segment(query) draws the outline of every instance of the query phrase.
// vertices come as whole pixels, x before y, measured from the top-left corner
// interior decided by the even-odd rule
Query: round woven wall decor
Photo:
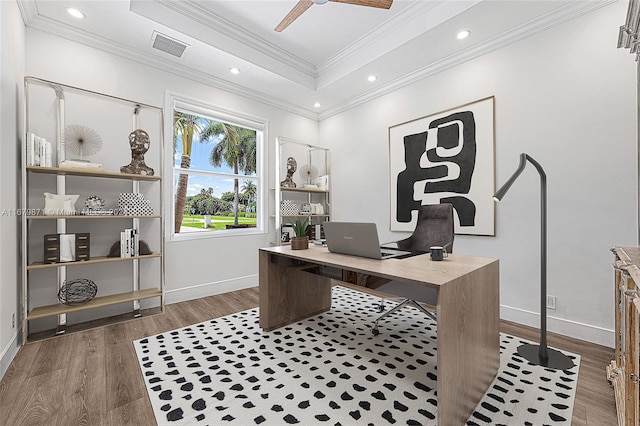
[[[67,280],[60,289],[58,293],[58,298],[61,303],[68,305],[74,305],[86,303],[93,299],[97,293],[97,285],[89,279],[80,278],[76,279]]]

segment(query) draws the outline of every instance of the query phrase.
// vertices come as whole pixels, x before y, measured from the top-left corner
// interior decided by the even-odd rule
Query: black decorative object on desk
[[[67,280],[60,289],[58,293],[58,299],[62,304],[69,305],[75,305],[87,303],[95,297],[97,293],[97,285],[89,279],[80,278],[76,279]]]

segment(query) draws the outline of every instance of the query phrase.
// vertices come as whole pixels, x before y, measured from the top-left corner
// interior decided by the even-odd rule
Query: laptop
[[[385,259],[411,255],[411,251],[381,247],[379,241],[376,224],[372,223],[350,222],[331,222],[323,222],[326,243],[329,251],[337,253],[345,254],[376,259]]]

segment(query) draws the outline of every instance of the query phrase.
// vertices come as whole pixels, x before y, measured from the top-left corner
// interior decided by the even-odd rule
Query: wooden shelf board
[[[291,218],[298,217],[308,217],[306,216],[315,217],[328,217],[331,215],[327,214],[299,214],[295,215],[279,215],[282,217],[293,217]]]
[[[308,188],[291,188],[281,187],[280,190],[282,191],[293,192],[314,193],[327,193],[330,191],[320,189]]]
[[[30,215],[26,218],[30,220],[55,219],[131,219],[138,218],[144,219],[159,218],[162,216],[158,215],[82,215]]]
[[[134,311],[131,311],[107,317],[98,318],[98,319],[71,324],[67,323],[64,333],[58,334],[56,329],[51,329],[30,333],[27,337],[27,342],[33,342],[57,337],[71,334],[99,327],[111,325],[139,319],[163,313],[161,306],[154,307],[140,310],[140,315],[134,315]]]
[[[134,257],[108,257],[104,256],[98,257],[93,257],[89,260],[84,261],[62,262],[59,263],[45,264],[42,262],[36,262],[32,263],[27,266],[27,270],[43,269],[48,268],[54,268],[64,266],[79,266],[100,263],[124,261],[129,261],[137,259],[144,259],[161,257],[162,253],[158,252],[147,255],[143,255]]]
[[[133,180],[160,181],[162,176],[152,176],[133,174],[119,173],[103,171],[95,171],[84,169],[80,169],[53,167],[26,166],[26,170],[30,172],[38,173],[62,175],[70,175],[90,177],[99,177],[120,179]]]
[[[38,307],[31,310],[27,316],[27,320],[34,320],[54,316],[61,314],[75,312],[102,307],[138,300],[162,296],[162,290],[155,288],[151,289],[147,289],[105,296],[97,297],[86,303],[79,305],[70,305],[58,304]]]
[[[71,334],[99,327],[111,325],[118,323],[122,323],[160,314],[163,312],[160,306],[140,310],[140,315],[135,315],[133,311],[131,311],[107,317],[104,317],[93,320],[70,324],[68,322],[65,328],[65,332],[61,334],[58,334],[56,329],[51,329],[30,333],[27,337],[27,342],[33,342],[57,337]]]

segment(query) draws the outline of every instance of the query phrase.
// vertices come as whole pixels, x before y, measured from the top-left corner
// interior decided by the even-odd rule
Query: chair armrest
[[[411,250],[413,236],[410,236],[410,237],[400,240],[396,241],[398,249],[407,250]]]

